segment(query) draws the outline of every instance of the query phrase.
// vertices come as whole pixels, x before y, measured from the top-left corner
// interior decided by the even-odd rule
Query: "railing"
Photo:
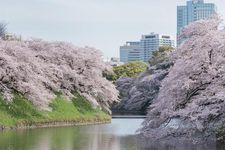
[[[133,115],[142,116],[146,115],[146,113],[142,111],[130,111],[116,110],[112,110],[112,115],[127,115],[125,116]]]
[[[121,110],[112,110],[112,118],[117,119],[115,118],[128,119],[142,119],[146,118],[146,113],[142,111],[129,111],[125,110],[127,111]]]
[[[144,115],[112,115],[112,118],[115,119],[143,119],[147,117]]]

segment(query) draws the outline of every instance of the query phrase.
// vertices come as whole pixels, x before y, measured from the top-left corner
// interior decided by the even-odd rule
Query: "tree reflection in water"
[[[210,150],[223,149],[222,147],[218,148],[218,146],[214,143],[198,144],[194,145],[189,143],[175,142],[176,141],[152,143],[148,140],[145,140],[135,135],[135,130],[139,129],[141,122],[144,120],[126,119],[117,119],[112,121],[112,124],[104,125],[79,126],[75,127],[50,128],[40,129],[23,130],[13,131],[6,131],[0,134],[0,150],[188,150],[192,149],[205,150]]]

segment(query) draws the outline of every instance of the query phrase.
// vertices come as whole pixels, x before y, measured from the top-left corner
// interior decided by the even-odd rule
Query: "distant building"
[[[3,40],[12,41],[21,41],[22,39],[22,37],[20,36],[14,35],[16,34],[7,34],[9,33],[5,34],[3,38],[2,37]]]
[[[172,36],[164,35],[163,35],[152,33],[147,35],[142,35],[142,38],[140,44],[141,42],[141,51],[144,51],[144,57],[143,61],[145,62],[149,62],[147,61],[152,57],[152,53],[157,50],[160,48],[158,47],[165,46],[169,46],[174,47],[174,40],[170,37]]]
[[[160,46],[170,46],[174,47],[174,40],[170,37],[172,36],[164,35],[163,35],[152,33],[151,34],[143,35],[140,41],[132,42],[126,42],[126,44],[120,47],[120,61],[125,63],[133,61],[141,61],[148,62],[148,60],[152,57],[152,53],[157,50],[158,50]]]
[[[210,18],[209,17],[216,12],[216,8],[215,4],[211,3],[204,3],[204,0],[189,0],[185,3],[187,4],[182,6],[177,6],[177,38],[178,36],[184,27],[190,23],[198,20]],[[183,40],[178,38],[177,39],[177,45],[179,45],[181,44]]]
[[[127,63],[131,61],[143,61],[144,57],[144,53],[141,49],[141,42],[126,42],[126,44],[120,47],[120,61],[124,63]]]
[[[111,66],[119,66],[125,64],[121,62],[120,63],[120,59],[116,57],[112,57],[109,62]]]

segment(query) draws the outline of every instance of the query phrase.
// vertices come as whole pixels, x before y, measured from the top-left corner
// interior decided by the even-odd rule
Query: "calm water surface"
[[[135,132],[140,126],[143,120],[144,119],[113,119],[111,124],[103,125],[80,126],[74,127],[52,128],[38,129],[34,129],[14,131],[6,131],[0,134],[0,150],[165,150],[201,150],[212,150],[216,149],[223,150],[214,144],[210,145],[186,145],[182,143],[179,144],[175,143],[168,144],[162,143],[152,143],[148,140],[144,140],[134,135],[137,133]]]

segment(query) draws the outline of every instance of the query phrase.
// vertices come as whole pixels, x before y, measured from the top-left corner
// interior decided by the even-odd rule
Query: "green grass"
[[[61,122],[70,123],[90,123],[103,122],[110,121],[111,117],[107,114],[103,112],[99,109],[93,109],[88,101],[77,93],[75,92],[74,97],[71,101],[65,100],[62,96],[58,95],[56,99],[55,98],[49,106],[53,111],[41,111],[36,108],[32,103],[22,96],[16,93],[13,100],[11,103],[6,103],[1,96],[0,98],[0,125],[7,127],[29,126],[32,125],[41,125],[55,123],[63,123]]]

